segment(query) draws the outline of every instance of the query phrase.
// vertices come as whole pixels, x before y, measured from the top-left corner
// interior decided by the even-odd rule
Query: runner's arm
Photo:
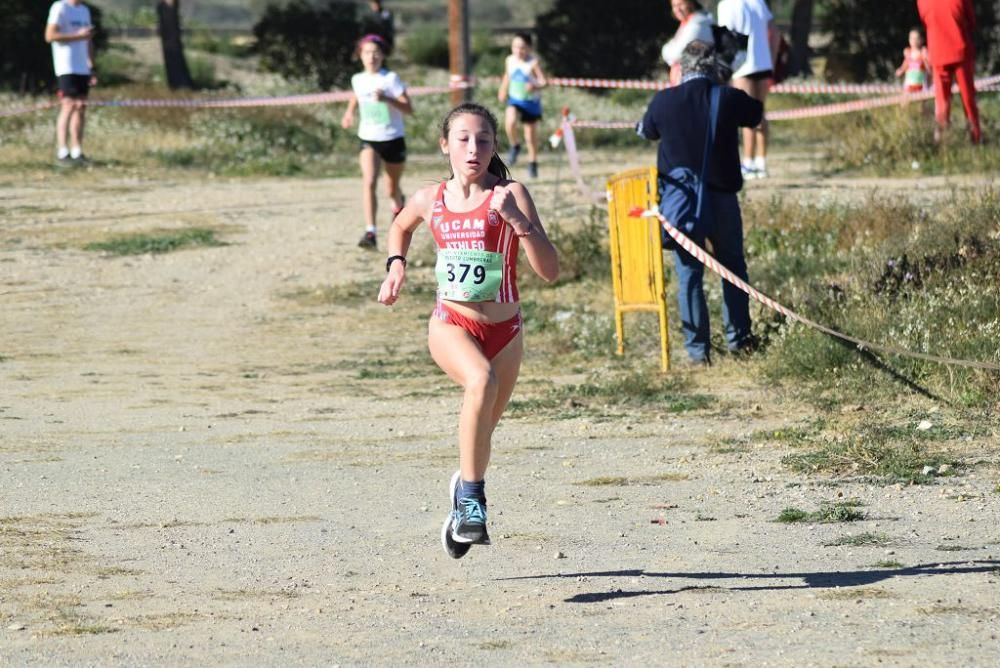
[[[533,82],[531,83],[532,89],[537,90],[547,86],[547,80],[541,68],[536,58],[536,60],[532,68],[532,74]]]
[[[348,129],[353,125],[354,117],[354,112],[358,105],[357,95],[352,95],[349,101],[341,120],[341,128]]]
[[[537,210],[529,193],[522,183],[512,182],[504,188],[506,196],[498,199],[509,200],[512,196],[513,202],[505,201],[501,207],[494,207],[491,202],[491,207],[498,211],[518,235],[520,243],[531,267],[539,277],[548,282],[555,280],[559,273],[559,261],[557,252],[549,239],[539,218]],[[498,200],[495,194],[494,203]]]
[[[507,98],[507,94],[509,83],[509,74],[505,71],[498,89],[498,101],[505,102]]]
[[[405,89],[400,95],[394,98],[386,96],[383,91],[378,91],[376,95],[378,100],[386,103],[405,114],[412,114],[413,110],[411,101]]]
[[[409,249],[413,232],[426,218],[434,196],[435,186],[429,186],[418,191],[409,199],[404,207],[396,216],[389,229],[387,245],[387,257],[400,256],[405,257]],[[403,261],[394,261],[390,265],[379,292],[378,302],[390,306],[396,302],[406,278],[406,267]]]
[[[907,49],[903,49],[903,63],[899,66],[895,72],[896,77],[902,76],[905,70],[907,64],[908,54]]]

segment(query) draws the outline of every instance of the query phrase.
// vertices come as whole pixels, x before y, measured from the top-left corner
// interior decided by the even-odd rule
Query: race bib
[[[503,276],[503,254],[479,250],[457,249],[439,249],[435,271],[438,283],[438,294],[440,298],[455,301],[495,301],[499,292]]]
[[[907,70],[905,74],[905,85],[910,86],[918,85],[923,86],[925,85],[925,73],[921,70]]]
[[[527,85],[529,85],[527,81],[518,79],[518,80],[510,80],[508,94],[510,98],[518,100],[527,100],[530,96]]]
[[[381,125],[385,126],[390,124],[390,113],[388,104],[383,102],[371,101],[360,101],[361,122],[367,125]]]

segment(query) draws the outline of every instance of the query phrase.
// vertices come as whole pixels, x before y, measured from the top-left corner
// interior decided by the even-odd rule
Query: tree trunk
[[[812,76],[811,66],[809,61],[810,51],[808,44],[808,40],[812,25],[814,0],[796,0],[793,8],[790,41],[789,67],[788,72],[789,76]]]
[[[180,14],[180,0],[160,0],[157,5],[158,23],[158,29],[161,41],[168,86],[172,89],[184,88],[193,89],[194,85],[185,59],[181,37]]]

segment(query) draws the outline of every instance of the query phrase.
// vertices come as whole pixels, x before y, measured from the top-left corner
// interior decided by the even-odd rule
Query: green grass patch
[[[651,369],[621,373],[595,374],[584,383],[570,384],[553,384],[544,389],[544,394],[511,402],[511,409],[517,412],[541,412],[564,411],[568,409],[580,409],[591,410],[602,407],[620,407],[641,408],[670,413],[680,413],[704,409],[714,405],[715,399],[710,395],[687,391],[689,381],[679,376],[665,375]]]
[[[932,211],[914,201],[873,196],[861,204],[798,204],[776,199],[746,204],[748,260],[755,285],[782,303],[815,320],[861,339],[910,351],[991,363],[1000,363],[1000,237],[996,232],[996,220],[1000,218],[1000,192],[988,188],[956,192]],[[798,323],[788,322],[769,311],[760,311],[754,329],[764,343],[767,355],[758,356],[757,368],[767,380],[778,385],[795,383],[796,395],[821,407],[854,401],[865,395],[867,403],[895,401],[901,389],[978,410],[992,406],[1000,372],[947,365],[879,352],[864,352]]]
[[[856,509],[861,505],[859,501],[853,500],[824,505],[817,511],[809,512],[793,507],[784,509],[774,521],[783,523],[830,523],[851,522],[865,519],[865,513]]]
[[[578,481],[572,484],[583,486],[594,487],[619,486],[654,485],[663,482],[674,482],[688,480],[687,474],[673,473],[663,473],[654,475],[629,477],[621,476],[604,476]]]
[[[1000,159],[1000,148],[995,144],[986,144],[976,147],[971,145],[963,122],[956,123],[941,143],[934,141],[933,100],[842,116],[828,122],[840,126],[840,131],[829,129],[844,140],[829,145],[828,165],[836,170],[854,170],[881,175],[918,175],[948,173],[981,173],[994,170]],[[983,95],[978,97],[984,136],[991,137],[1000,131],[1000,100],[994,95]]]
[[[884,483],[924,484],[932,481],[942,465],[947,464],[952,471],[958,467],[958,463],[942,454],[930,452],[918,438],[907,432],[901,441],[893,430],[877,427],[862,427],[846,435],[827,436],[820,445],[804,452],[793,453],[782,458],[782,463],[793,471],[805,473],[830,473],[836,475],[860,475],[873,477]]]
[[[285,298],[295,301],[305,306],[337,306],[355,308],[365,305],[377,305],[377,301],[381,280],[374,278],[333,285],[318,286],[296,290],[283,294]],[[421,277],[410,275],[403,289],[405,295],[416,297],[427,297],[435,294],[435,286]]]
[[[217,232],[209,228],[188,228],[177,230],[161,230],[117,236],[105,241],[87,243],[84,250],[101,252],[117,256],[123,256],[149,254],[162,254],[193,247],[216,247],[229,245],[216,237]]]
[[[823,543],[824,546],[853,546],[857,547],[866,546],[887,546],[891,542],[888,536],[879,532],[863,532],[863,533],[852,535],[846,535],[830,541]]]
[[[978,548],[960,545],[950,545],[940,544],[933,548],[937,551],[950,552],[955,552],[975,550]]]

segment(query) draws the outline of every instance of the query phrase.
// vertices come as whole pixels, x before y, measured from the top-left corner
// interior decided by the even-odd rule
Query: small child
[[[395,303],[406,280],[406,257],[414,230],[426,221],[437,247],[436,277],[438,285],[437,304],[429,320],[428,343],[432,359],[464,392],[458,431],[459,467],[449,482],[449,512],[441,531],[442,546],[451,558],[462,558],[473,545],[490,545],[486,522],[485,476],[491,453],[491,438],[513,392],[522,359],[522,321],[516,272],[519,249],[524,251],[529,267],[545,281],[555,280],[559,270],[558,256],[541,223],[529,192],[523,185],[510,179],[507,169],[497,154],[497,121],[487,109],[471,102],[455,107],[444,119],[439,145],[448,157],[452,174],[446,181],[419,189],[392,224],[388,238],[387,276],[380,288],[378,301],[387,306]]]
[[[537,59],[532,54],[532,37],[526,33],[517,33],[512,41],[511,55],[507,56],[505,63],[505,70],[498,93],[499,102],[507,102],[504,119],[505,129],[511,146],[507,155],[508,167],[515,164],[521,149],[516,124],[519,117],[524,127],[525,140],[528,146],[529,163],[528,168],[528,176],[535,179],[538,175],[537,160],[537,124],[542,118],[542,106],[538,90],[546,86],[546,80]]]
[[[894,74],[898,77],[904,76],[904,88],[906,92],[920,92],[927,88],[931,68],[927,50],[923,43],[922,35],[918,29],[912,29],[909,33],[909,46],[903,50],[903,62]]]
[[[384,67],[385,41],[380,35],[368,34],[359,39],[357,52],[365,70],[356,74],[350,80],[354,94],[341,120],[342,127],[347,130],[354,124],[354,110],[360,107],[360,120],[358,131],[360,142],[359,162],[361,167],[363,183],[362,199],[366,230],[358,244],[362,248],[373,249],[377,248],[376,231],[376,219],[377,205],[376,186],[382,162],[385,163],[387,193],[393,202],[392,218],[402,209],[404,202],[400,182],[406,159],[403,114],[412,114],[412,106],[404,84],[397,74]]]

